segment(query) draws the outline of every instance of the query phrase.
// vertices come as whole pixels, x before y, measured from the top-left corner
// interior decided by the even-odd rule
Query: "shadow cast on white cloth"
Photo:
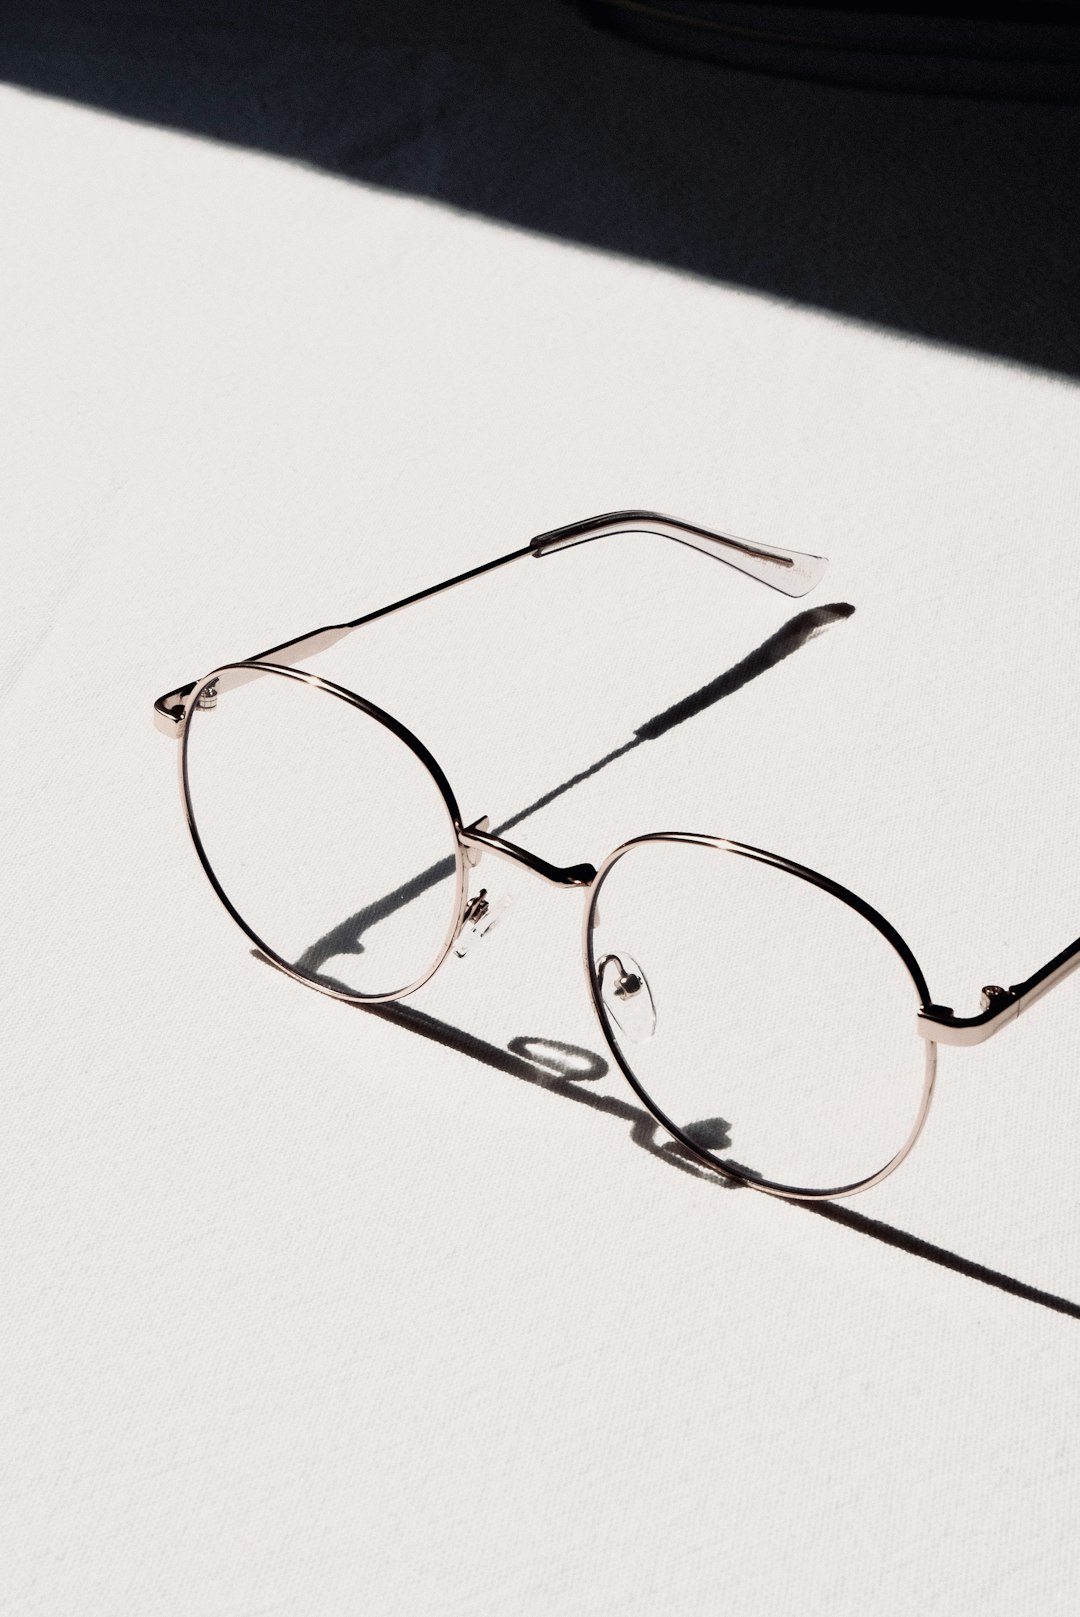
[[[631,1142],[654,1158],[721,1189],[747,1189],[703,1167],[674,1139],[664,1140],[657,1121],[642,1108],[618,1097],[595,1093],[584,1087],[607,1075],[609,1064],[601,1054],[554,1039],[535,1035],[513,1037],[504,1048],[402,1002],[356,1006],[420,1037],[432,1040],[496,1070],[629,1124]],[[855,612],[849,603],[833,603],[799,613],[771,637],[721,675],[636,728],[633,739],[567,779],[503,822],[500,832],[517,825],[627,753],[697,715],[778,664],[830,626]],[[961,1275],[1059,1313],[1080,1318],[1080,1305],[964,1257],[837,1202],[785,1202],[786,1206],[799,1208]],[[424,873],[329,931],[302,956],[296,967],[333,983],[319,968],[321,960],[360,947],[361,931],[401,907],[447,873],[442,865]],[[696,1121],[696,1135],[704,1146],[720,1149],[728,1144],[728,1122],[720,1117]],[[269,957],[255,949],[256,958],[277,967]]]
[[[850,616],[856,610],[848,603],[831,603],[800,612],[749,654],[719,676],[635,728],[633,737],[494,826],[494,834],[501,836],[632,751],[700,713],[780,663],[831,625]],[[455,861],[449,857],[415,875],[385,895],[344,919],[313,943],[293,962],[295,969],[338,988],[352,989],[322,969],[331,959],[362,953],[364,932],[452,875]]]
[[[594,1094],[580,1086],[606,1074],[608,1064],[597,1053],[537,1036],[516,1037],[503,1049],[405,1004],[390,1004],[359,1007],[422,1037],[433,1040],[486,1065],[629,1124],[632,1143],[676,1169],[728,1191],[749,1189],[696,1164],[675,1140],[662,1141],[657,1121],[647,1111],[617,1097]],[[785,1201],[777,1204],[806,1211],[946,1269],[1058,1313],[1080,1319],[1080,1304],[1046,1291],[943,1248],[916,1235],[863,1215],[846,1203]],[[698,1130],[714,1129],[716,1137],[710,1143],[723,1146],[724,1119],[714,1119],[695,1125]]]

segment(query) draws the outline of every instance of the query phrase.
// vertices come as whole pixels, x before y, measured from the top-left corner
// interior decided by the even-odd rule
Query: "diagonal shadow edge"
[[[353,7],[317,0],[301,14],[273,3],[222,9],[210,0],[161,0],[157,18],[138,17],[142,0],[129,0],[94,18],[73,0],[51,0],[44,8],[20,6],[0,30],[0,79],[44,94],[237,148],[246,148],[553,240],[671,269],[956,351],[1014,362],[1057,377],[1080,376],[1080,331],[1072,288],[1078,221],[1067,188],[1080,145],[1075,67],[1060,100],[1039,104],[1011,98],[978,110],[946,80],[934,96],[767,79],[759,70],[684,58],[621,34],[589,17],[585,0],[522,9],[478,0],[464,12],[421,0]]]

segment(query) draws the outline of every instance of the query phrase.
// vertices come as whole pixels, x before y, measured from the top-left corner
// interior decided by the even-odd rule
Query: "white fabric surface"
[[[758,680],[569,792],[515,833],[550,859],[591,860],[641,830],[700,828],[773,848],[832,874],[884,910],[914,947],[937,998],[973,1013],[982,983],[1022,978],[1080,931],[1080,856],[1076,848],[1077,396],[1072,384],[499,227],[272,161],[3,90],[6,434],[2,736],[5,1099],[0,1137],[0,1609],[14,1613],[566,1613],[1074,1611],[1077,1596],[1080,988],[1070,983],[982,1050],[943,1051],[936,1104],[910,1161],[851,1210],[1071,1305],[1068,1313],[806,1211],[680,1172],[614,1072],[581,1088],[591,1107],[523,1076],[522,1038],[602,1050],[578,959],[580,899],[484,869],[517,893],[511,920],[417,995],[416,1007],[489,1047],[486,1059],[298,988],[254,960],[195,865],[176,800],[174,748],[151,725],[152,697],[224,660],[389,600],[590,512],[640,504],[832,558],[811,604],[850,602],[856,612]],[[513,568],[352,639],[318,665],[396,713],[432,746],[468,815],[501,819],[628,739],[638,724],[740,660],[799,608],[693,554],[635,538]]]

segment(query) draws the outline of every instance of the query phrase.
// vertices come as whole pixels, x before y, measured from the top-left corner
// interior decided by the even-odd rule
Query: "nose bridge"
[[[584,863],[566,867],[557,866],[531,851],[491,833],[488,829],[488,821],[485,817],[462,829],[460,833],[461,842],[468,849],[485,850],[518,865],[555,886],[570,888],[588,888],[595,880],[597,872],[594,866]]]

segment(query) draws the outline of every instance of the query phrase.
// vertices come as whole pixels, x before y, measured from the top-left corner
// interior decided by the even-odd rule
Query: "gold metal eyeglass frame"
[[[937,1044],[972,1046],[992,1037],[1080,966],[1080,937],[1019,984],[983,987],[980,1012],[966,1017],[932,1000],[922,971],[907,943],[883,916],[852,892],[819,873],[776,854],[715,836],[676,832],[652,833],[623,842],[597,867],[587,863],[557,867],[533,851],[492,833],[486,816],[465,825],[451,787],[435,758],[407,727],[351,690],[293,665],[330,648],[356,629],[529,555],[537,559],[590,540],[632,532],[652,534],[686,544],[794,598],[813,590],[828,566],[824,558],[742,540],[652,512],[634,510],[600,515],[537,536],[524,546],[345,623],[314,630],[235,663],[229,663],[156,699],[154,720],[163,733],[179,741],[180,790],[189,831],[203,867],[219,899],[237,924],[279,969],[310,988],[348,1002],[373,1004],[405,998],[426,983],[443,963],[470,917],[469,876],[485,852],[514,863],[557,887],[583,890],[590,896],[583,917],[582,955],[594,1010],[617,1065],[647,1109],[693,1159],[727,1179],[791,1200],[823,1200],[852,1195],[881,1181],[903,1161],[918,1138],[927,1115],[935,1084]],[[857,1182],[827,1190],[794,1188],[769,1181],[717,1160],[660,1110],[623,1057],[601,994],[607,960],[595,961],[593,931],[598,896],[611,870],[632,848],[657,841],[703,846],[770,865],[822,889],[861,915],[892,945],[912,980],[919,1001],[914,1030],[925,1043],[925,1078],[914,1126],[900,1150],[876,1173]],[[187,765],[189,718],[197,708],[213,707],[219,692],[268,674],[309,684],[358,709],[391,731],[425,767],[440,792],[453,835],[456,903],[449,931],[433,964],[417,980],[390,994],[368,995],[313,977],[280,956],[238,913],[218,879],[201,840],[193,809]]]

